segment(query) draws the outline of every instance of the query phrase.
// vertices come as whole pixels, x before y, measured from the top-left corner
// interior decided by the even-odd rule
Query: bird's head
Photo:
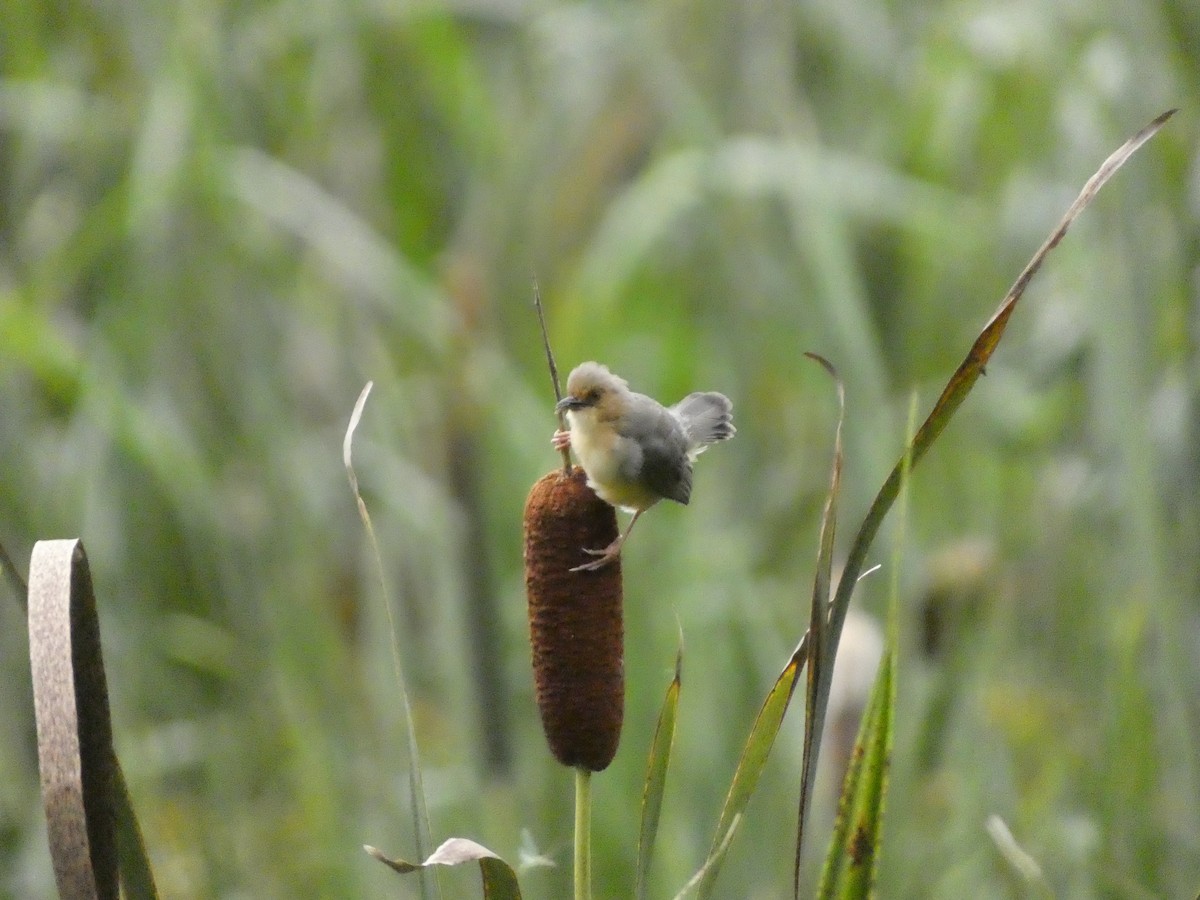
[[[556,411],[583,414],[592,411],[598,420],[610,420],[619,417],[625,409],[629,395],[628,383],[614,374],[604,365],[594,362],[585,362],[576,367],[568,376],[566,396],[556,405]]]

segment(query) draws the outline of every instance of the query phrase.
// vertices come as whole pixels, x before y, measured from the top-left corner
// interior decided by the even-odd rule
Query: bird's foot
[[[552,444],[555,450],[561,451],[570,447],[570,430],[556,430],[552,437]]]
[[[619,559],[622,541],[618,539],[602,550],[584,548],[584,553],[597,557],[595,560],[570,569],[571,572],[588,572],[598,570]]]

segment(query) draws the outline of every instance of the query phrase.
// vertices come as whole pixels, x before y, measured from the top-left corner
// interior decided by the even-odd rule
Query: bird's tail
[[[732,422],[732,403],[725,395],[714,392],[696,392],[685,397],[671,408],[682,424],[688,439],[688,454],[693,458],[703,451],[710,444],[734,437],[736,430]]]

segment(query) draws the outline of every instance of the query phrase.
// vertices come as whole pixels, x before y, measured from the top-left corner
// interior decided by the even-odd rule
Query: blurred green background
[[[975,393],[915,475],[900,564],[903,653],[894,770],[879,886],[882,897],[1022,897],[1028,892],[984,826],[998,814],[1059,897],[1183,897],[1200,889],[1200,517],[1196,339],[1200,10],[1193,2],[773,2],[143,2],[6,0],[0,30],[0,539],[22,567],[36,539],[82,536],[94,571],[118,744],[164,896],[184,898],[413,897],[417,887],[366,857],[362,844],[413,857],[402,716],[380,591],[340,458],[343,433],[361,385],[376,382],[357,436],[356,467],[380,537],[414,711],[435,838],[471,836],[515,863],[535,851],[559,863],[523,874],[526,897],[563,898],[570,888],[571,776],[549,758],[532,699],[521,561],[521,508],[530,484],[554,465],[552,398],[530,298],[536,272],[561,369],[593,357],[667,403],[696,388],[732,396],[740,434],[700,460],[691,507],[664,505],[648,514],[625,550],[627,712],[621,752],[595,784],[596,897],[630,897],[643,766],[681,631],[685,649],[681,718],[651,895],[670,898],[703,860],[742,739],[805,623],[836,406],[829,379],[800,353],[815,349],[838,365],[849,390],[842,550],[900,450],[912,391],[925,411],[1017,273],[1104,156],[1163,108],[1184,110],[1106,189],[1045,266]],[[27,650],[18,603],[8,597],[0,624],[0,896],[54,895],[38,789]],[[782,898],[789,888],[800,752],[798,700],[720,880],[723,898]],[[863,584],[855,605],[879,615],[891,580],[886,570]],[[478,896],[476,872],[443,872],[445,897]],[[816,812],[811,866],[824,851],[830,790]],[[872,556],[894,566],[895,519]]]

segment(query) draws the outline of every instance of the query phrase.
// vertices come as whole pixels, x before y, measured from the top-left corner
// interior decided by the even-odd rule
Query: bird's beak
[[[556,413],[561,413],[570,410],[580,409],[586,405],[580,398],[568,395],[557,403],[555,409]]]

